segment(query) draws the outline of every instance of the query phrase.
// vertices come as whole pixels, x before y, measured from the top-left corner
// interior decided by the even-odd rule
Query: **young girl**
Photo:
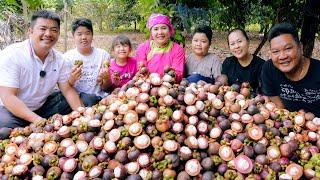
[[[186,59],[186,68],[187,80],[190,82],[196,82],[200,80],[206,81],[208,83],[214,83],[214,79],[221,74],[221,63],[218,59],[214,54],[208,53],[209,48],[211,44],[212,34],[212,29],[208,26],[201,26],[196,28],[193,34],[192,43],[192,54],[188,55]]]
[[[112,87],[114,88],[121,87],[134,77],[137,71],[137,63],[135,59],[131,57],[129,57],[130,54],[132,49],[131,44],[129,38],[123,35],[119,35],[113,40],[111,49],[114,59],[111,60],[109,70],[110,78],[112,83]]]

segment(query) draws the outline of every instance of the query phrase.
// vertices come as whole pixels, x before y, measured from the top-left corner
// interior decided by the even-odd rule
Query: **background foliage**
[[[163,13],[171,17],[174,25],[177,30],[175,40],[183,43],[185,37],[192,32],[193,28],[200,24],[210,25],[215,30],[226,31],[236,27],[245,28],[250,31],[257,31],[265,35],[274,23],[286,21],[293,24],[300,29],[302,28],[304,19],[306,12],[313,12],[305,9],[305,4],[315,0],[213,0],[65,0],[67,4],[67,12],[64,11],[64,0],[2,0],[0,3],[0,11],[3,12],[9,12],[17,17],[22,17],[27,20],[34,10],[44,8],[54,10],[63,17],[66,12],[68,16],[68,29],[73,19],[77,17],[87,17],[93,20],[95,25],[95,29],[101,32],[112,31],[119,31],[128,30],[145,32],[147,37],[149,35],[146,26],[147,20],[151,13]],[[13,33],[22,33],[16,29],[23,29],[25,24],[13,23],[20,18],[12,19],[10,30]],[[0,21],[7,22],[10,17],[5,13],[0,14]],[[319,20],[319,15],[320,9],[312,7],[316,11],[311,15]],[[262,40],[261,47],[266,40],[265,36]],[[319,32],[319,28],[317,24],[315,32]],[[260,51],[258,46],[257,51]]]

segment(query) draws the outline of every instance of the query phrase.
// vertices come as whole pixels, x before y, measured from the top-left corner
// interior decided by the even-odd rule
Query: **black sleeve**
[[[223,61],[221,74],[223,74],[227,75],[228,74],[228,70],[230,65],[230,60],[231,59],[227,58]]]
[[[185,68],[184,71],[183,78],[187,78],[188,74],[188,68],[187,63],[184,64]]]
[[[278,94],[277,93],[274,86],[276,84],[272,81],[274,81],[274,79],[272,79],[272,74],[275,74],[274,68],[273,67],[272,69],[273,65],[271,60],[267,60],[262,67],[261,74],[260,79],[261,77],[262,87],[262,91],[264,95],[269,96],[276,96],[280,95]]]
[[[189,63],[187,62],[191,61],[190,58],[191,54],[190,54],[185,57],[184,66],[184,72],[183,77],[186,78],[191,74],[187,73],[189,72],[189,67],[188,69],[189,65],[188,66]]]
[[[257,93],[261,94],[262,92],[262,83],[261,74],[262,68],[265,62],[266,61],[261,58],[257,56],[257,57],[259,60],[257,70],[258,82]]]

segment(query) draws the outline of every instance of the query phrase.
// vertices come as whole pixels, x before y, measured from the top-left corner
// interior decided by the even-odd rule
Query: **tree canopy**
[[[200,24],[205,24],[209,25],[216,30],[226,31],[236,27],[245,28],[251,25],[255,25],[257,31],[265,35],[262,40],[261,45],[257,48],[256,53],[260,50],[266,40],[266,35],[271,27],[276,23],[281,22],[289,22],[301,30],[305,53],[307,56],[311,56],[314,39],[319,30],[320,2],[316,0],[217,0],[4,0],[0,2],[0,8],[1,12],[9,11],[25,18],[29,18],[31,13],[35,10],[40,9],[52,9],[60,14],[67,13],[72,19],[78,17],[87,17],[93,20],[96,29],[100,31],[137,30],[147,33],[146,26],[147,20],[151,13],[163,13],[171,17],[174,25],[177,30],[175,39],[180,42],[184,41],[185,34],[190,33],[194,27]],[[0,20],[5,21],[9,18],[3,12],[0,16]],[[68,12],[64,12],[64,1],[66,1],[68,8]]]

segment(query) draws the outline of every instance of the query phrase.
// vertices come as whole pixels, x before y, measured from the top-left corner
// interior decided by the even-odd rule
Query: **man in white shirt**
[[[65,59],[68,61],[71,71],[69,79],[69,84],[73,86],[79,94],[85,106],[91,106],[96,104],[96,103],[107,95],[105,91],[111,84],[111,82],[108,82],[106,76],[108,75],[107,70],[103,65],[110,59],[110,55],[105,50],[98,48],[92,46],[93,36],[93,28],[91,20],[86,18],[78,18],[73,21],[72,26],[72,33],[76,48],[72,49],[68,51],[64,54]],[[80,62],[79,66],[76,64]]]
[[[29,30],[29,39],[20,43],[12,44],[0,52],[0,128],[9,128],[22,127],[32,123],[40,122],[52,115],[59,112],[53,112],[46,101],[53,100],[49,96],[53,91],[57,83],[60,90],[70,106],[74,110],[83,105],[74,88],[68,84],[68,68],[60,53],[52,48],[58,40],[60,32],[60,20],[59,16],[52,12],[44,10],[40,10],[33,14]],[[49,115],[48,111],[52,112]],[[35,112],[42,112],[40,114]],[[60,110],[61,108],[55,109]]]

